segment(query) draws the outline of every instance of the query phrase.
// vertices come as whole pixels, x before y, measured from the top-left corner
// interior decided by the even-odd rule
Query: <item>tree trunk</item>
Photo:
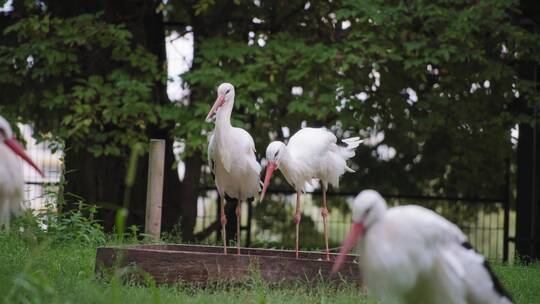
[[[173,166],[175,162],[175,158],[173,152],[173,145],[174,141],[170,138],[166,138],[165,169],[166,170],[164,178],[164,195],[162,207],[162,231],[171,231],[178,224],[181,213],[181,208],[182,189],[177,170]]]
[[[516,219],[516,249],[518,254],[525,262],[540,259],[540,200],[539,196],[540,182],[540,168],[538,156],[540,149],[540,130],[535,129],[528,124],[520,124],[519,129],[520,133],[518,142],[517,177]]]
[[[77,151],[69,150],[70,141],[66,145],[66,192],[74,194],[91,203],[95,203],[102,207],[97,217],[103,224],[108,231],[113,227],[115,212],[123,203],[125,186],[124,182],[129,156],[129,152],[119,157],[95,157],[85,150]],[[119,1],[77,1],[56,0],[47,2],[48,9],[53,15],[61,17],[70,17],[85,13],[95,13],[103,10],[105,20],[116,24],[123,23],[133,34],[134,43],[144,47],[157,56],[160,63],[164,63],[166,59],[165,46],[165,33],[162,13],[156,13],[157,2],[144,0],[134,1],[123,0]],[[148,137],[166,139],[165,178],[163,208],[164,219],[162,222],[165,229],[172,227],[178,219],[180,209],[177,200],[181,197],[180,193],[181,189],[177,173],[173,168],[175,160],[172,147],[174,141],[169,138],[170,130],[175,126],[171,126],[167,129],[158,129],[154,127],[148,127]],[[144,225],[144,220],[147,178],[147,167],[148,157],[139,157],[136,178],[130,195],[128,224]],[[151,102],[162,104],[168,103],[165,84],[158,81],[155,85]],[[87,67],[87,74],[106,74],[115,63],[104,57],[100,66]],[[67,199],[68,204],[73,203],[74,199]]]
[[[540,199],[539,195],[540,183],[540,167],[538,154],[540,150],[540,131],[538,128],[538,109],[536,105],[532,107],[527,105],[527,96],[523,96],[519,103],[521,107],[520,112],[534,118],[533,124],[523,123],[519,125],[519,135],[517,155],[517,186],[516,209],[516,250],[518,255],[526,262],[540,259]],[[520,4],[523,14],[518,21],[527,30],[538,33],[540,21],[540,2],[532,0],[522,0]],[[520,69],[520,78],[538,82],[537,76],[540,71],[538,67],[538,62],[526,62],[521,64]]]
[[[188,157],[184,160],[185,166],[185,173],[184,178],[181,184],[180,209],[181,216],[180,223],[180,228],[183,241],[188,242],[194,242],[194,231],[197,215],[197,202],[199,194],[199,186],[201,174],[201,169],[203,164],[202,151],[194,151],[192,155]],[[200,99],[200,89],[195,86],[192,86],[190,92],[190,108],[193,109],[195,102]],[[194,45],[194,59],[197,49],[197,44],[195,40]],[[194,61],[192,65],[192,69],[196,69],[198,64]]]
[[[185,166],[185,173],[184,178],[181,184],[180,209],[181,216],[180,221],[180,230],[182,234],[182,240],[186,242],[191,242],[195,241],[194,229],[196,224],[197,212],[197,202],[199,194],[199,186],[201,174],[201,169],[203,165],[202,151],[194,151],[192,155],[188,157],[184,160]],[[194,44],[193,42],[193,60],[191,70],[195,70],[199,67],[196,59],[200,36],[198,33],[200,27],[196,21],[193,25]],[[190,101],[187,112],[195,108],[195,103],[203,99],[203,93],[197,85],[192,85],[190,88]]]
[[[188,242],[194,241],[194,230],[196,222],[197,212],[197,201],[199,193],[199,184],[202,162],[201,152],[197,151],[190,157],[185,160],[185,176],[181,186],[181,217],[180,226],[183,241]]]

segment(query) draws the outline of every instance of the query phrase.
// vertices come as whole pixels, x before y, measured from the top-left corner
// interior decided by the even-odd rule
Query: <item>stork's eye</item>
[[[276,151],[275,155],[274,153],[274,158],[276,158],[279,152],[280,151]]]
[[[365,216],[369,215],[370,211],[371,211],[371,207],[369,207],[365,212]]]
[[[230,91],[230,90],[229,88],[226,92],[227,95]]]

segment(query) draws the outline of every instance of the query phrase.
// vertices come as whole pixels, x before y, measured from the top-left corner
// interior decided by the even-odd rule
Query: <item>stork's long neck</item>
[[[216,117],[215,127],[216,133],[221,134],[222,134],[222,131],[225,131],[231,128],[232,128],[231,122],[230,121],[233,107],[234,103],[234,99],[232,97],[231,99],[226,101],[219,109],[217,112]]]

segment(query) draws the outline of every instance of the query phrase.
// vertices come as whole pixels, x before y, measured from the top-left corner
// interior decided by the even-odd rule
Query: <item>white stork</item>
[[[234,86],[228,83],[224,83],[219,86],[217,91],[218,96],[206,119],[207,120],[216,112],[215,130],[209,140],[208,153],[208,161],[211,169],[215,176],[215,183],[221,198],[221,215],[222,235],[225,255],[227,253],[226,234],[225,228],[226,222],[226,218],[224,209],[225,199],[225,195],[238,199],[236,211],[237,221],[237,254],[240,254],[240,232],[241,206],[242,202],[255,196],[258,192],[260,188],[260,180],[259,178],[261,167],[255,156],[255,147],[253,139],[248,132],[240,128],[233,127],[230,122],[231,114],[234,104],[235,91]]]
[[[414,205],[393,207],[388,209],[385,200],[375,190],[364,190],[355,198],[353,208],[353,222],[351,230],[341,249],[340,255],[336,260],[332,271],[336,272],[344,261],[347,253],[361,236],[358,253],[359,257],[359,265],[363,274],[363,279],[370,293],[380,298],[383,303],[432,303],[463,304],[467,303],[480,304],[511,304],[511,299],[492,272],[485,258],[474,250],[468,242],[467,238],[457,226],[429,209]]]
[[[263,200],[273,172],[279,168],[287,180],[297,191],[295,216],[296,232],[296,258],[299,254],[299,224],[301,219],[300,196],[306,184],[311,182],[314,178],[321,180],[323,196],[323,206],[321,213],[323,220],[326,257],[329,261],[327,217],[328,213],[326,195],[329,183],[335,187],[339,187],[339,178],[346,172],[355,172],[345,164],[347,160],[355,155],[354,151],[363,141],[356,137],[340,140],[331,132],[324,128],[303,128],[294,134],[290,139],[287,145],[280,141],[275,141],[269,144],[266,151],[267,167],[261,198]]]
[[[43,174],[39,167],[35,164],[25,152],[21,144],[13,138],[13,132],[7,120],[0,116],[0,227],[4,226],[8,229],[11,216],[21,211],[22,207],[22,198],[24,183],[21,165],[18,156],[27,162],[43,176]]]

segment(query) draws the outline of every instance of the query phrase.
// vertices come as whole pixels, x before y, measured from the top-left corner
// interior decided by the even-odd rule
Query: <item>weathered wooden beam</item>
[[[159,139],[151,139],[150,143],[149,154],[148,179],[146,205],[145,228],[145,233],[155,239],[160,239],[162,209],[163,187],[164,166],[165,156],[165,140]]]
[[[251,279],[255,276],[269,283],[285,283],[304,282],[310,284],[329,283],[340,284],[344,283],[361,284],[360,270],[355,260],[355,256],[349,255],[347,261],[338,274],[332,274],[331,269],[337,254],[331,254],[331,261],[326,261],[324,252],[300,252],[300,259],[296,259],[294,251],[284,250],[241,248],[241,255],[223,255],[221,246],[179,245],[140,245],[120,247],[104,247],[98,248],[96,258],[96,273],[106,273],[115,268],[124,268],[136,278],[153,277],[158,284],[184,283],[200,285],[205,285],[218,282],[235,283],[240,283]]]

